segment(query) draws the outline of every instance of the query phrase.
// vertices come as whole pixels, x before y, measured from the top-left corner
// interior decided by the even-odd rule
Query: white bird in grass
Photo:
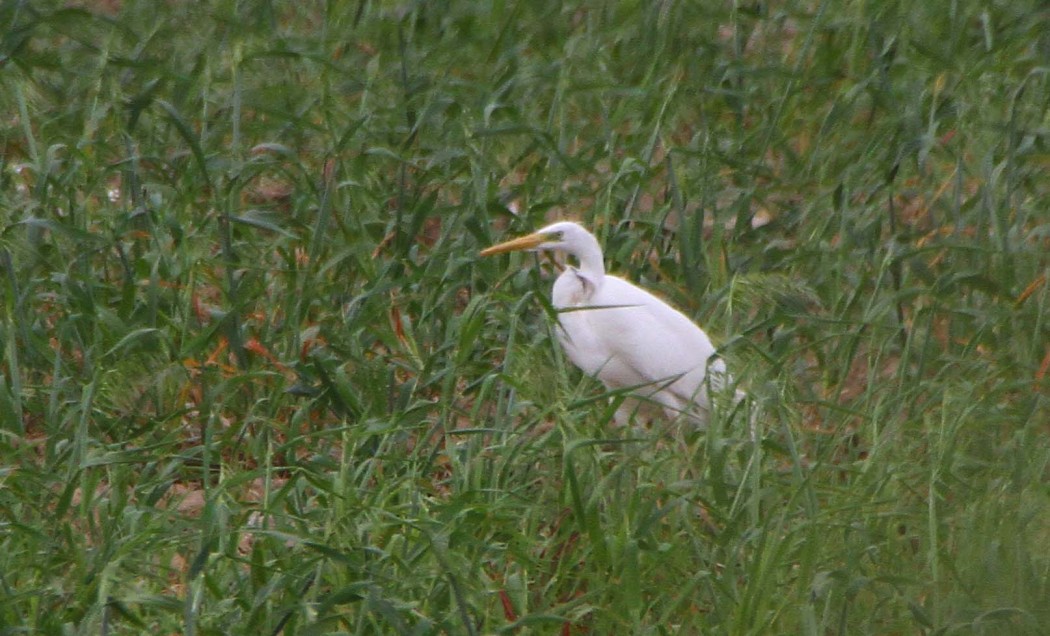
[[[625,401],[616,414],[617,423],[624,426],[636,412],[651,414],[650,404],[660,407],[670,420],[684,415],[697,425],[705,424],[710,406],[709,391],[719,391],[729,379],[722,359],[715,356],[715,348],[706,333],[686,316],[652,294],[622,278],[605,273],[602,251],[595,237],[580,225],[565,221],[552,224],[532,234],[492,246],[480,252],[483,257],[513,251],[560,251],[575,257],[580,266],[566,268],[553,285],[552,304],[559,313],[558,340],[572,362],[587,374],[599,378],[609,390],[628,390],[636,399]]]

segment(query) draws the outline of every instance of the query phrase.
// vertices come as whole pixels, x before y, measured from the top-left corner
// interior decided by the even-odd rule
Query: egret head
[[[587,249],[597,248],[597,242],[589,232],[577,223],[562,221],[550,225],[528,235],[489,247],[480,252],[481,256],[486,256],[515,251],[542,251],[547,250],[562,251],[579,256]]]

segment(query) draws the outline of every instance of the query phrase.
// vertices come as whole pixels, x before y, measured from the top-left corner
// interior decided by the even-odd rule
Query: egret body
[[[651,412],[650,405],[656,405],[671,419],[684,415],[697,424],[704,424],[710,406],[709,389],[718,390],[727,380],[724,361],[714,355],[715,349],[706,333],[685,315],[654,295],[620,277],[605,273],[602,251],[595,237],[580,225],[572,222],[557,222],[531,234],[487,248],[480,253],[484,256],[514,251],[560,251],[575,257],[579,266],[566,268],[553,285],[552,304],[559,313],[558,340],[571,361],[587,374],[597,378],[610,390],[628,389],[638,399],[626,401],[616,414],[617,422],[624,425],[637,410]]]

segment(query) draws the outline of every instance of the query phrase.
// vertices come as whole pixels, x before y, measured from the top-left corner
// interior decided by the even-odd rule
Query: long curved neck
[[[593,282],[596,286],[599,285],[605,274],[602,250],[596,238],[588,233],[585,238],[582,244],[576,247],[572,252],[579,262],[579,271]]]

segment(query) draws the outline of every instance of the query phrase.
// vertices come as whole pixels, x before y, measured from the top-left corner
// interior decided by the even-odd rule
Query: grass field
[[[1050,14],[1040,0],[922,3],[888,1],[650,2],[57,2],[0,4],[0,634],[1024,634],[1050,634]],[[757,412],[758,438],[727,413],[702,432],[676,427],[634,432],[610,426],[616,400],[565,361],[551,335],[550,268],[531,256],[478,259],[478,249],[558,218],[580,219],[599,235],[609,268],[663,295],[712,333]]]

